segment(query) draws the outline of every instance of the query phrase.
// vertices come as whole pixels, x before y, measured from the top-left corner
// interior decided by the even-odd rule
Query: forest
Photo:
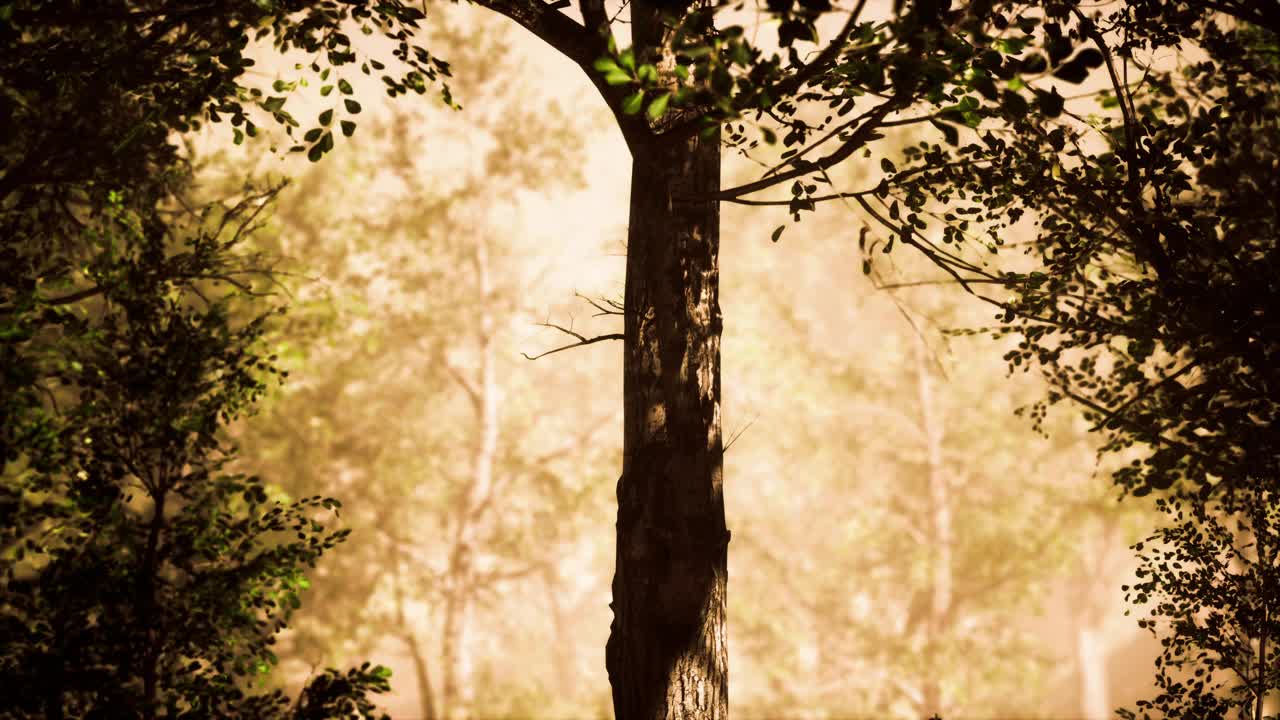
[[[0,719],[756,720],[1280,719],[1280,0],[0,0]]]

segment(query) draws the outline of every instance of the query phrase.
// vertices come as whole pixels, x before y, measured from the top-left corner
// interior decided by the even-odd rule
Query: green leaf
[[[640,111],[644,100],[644,94],[643,90],[639,90],[625,97],[622,104],[622,110],[625,114],[632,115]]]
[[[283,107],[286,101],[286,97],[271,96],[262,102],[262,106],[266,111],[274,113],[279,112]]]
[[[333,114],[333,110],[331,108],[320,113],[318,120],[320,124],[324,126],[328,126],[331,122]]]
[[[348,113],[352,114],[356,114],[360,113],[362,108],[358,102],[352,99],[344,99],[344,104]]]
[[[325,85],[320,88],[320,93],[322,97],[327,97],[332,91],[334,87],[333,85]]]
[[[351,95],[353,92],[353,88],[347,80],[343,79],[339,79],[338,84],[338,88],[341,93],[345,95]]]
[[[608,73],[621,70],[616,61],[610,57],[601,57],[593,62],[593,67],[598,71],[604,73]]]
[[[356,123],[348,120],[342,120],[340,123],[341,130],[344,136],[351,137],[355,131],[356,127]]]
[[[632,77],[620,69],[618,71],[608,73],[605,77],[606,83],[610,85],[620,85],[632,83]]]
[[[652,100],[649,104],[646,112],[649,119],[654,120],[661,118],[666,111],[670,98],[670,93],[665,93]]]
[[[619,59],[621,65],[625,68],[633,72],[636,70],[636,65],[634,53],[632,49],[628,49],[622,53]]]

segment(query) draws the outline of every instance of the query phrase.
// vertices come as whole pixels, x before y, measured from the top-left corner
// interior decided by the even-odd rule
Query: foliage
[[[738,387],[769,387],[768,372],[787,388],[784,399],[761,397],[746,402],[756,420],[726,457],[741,489],[734,510],[734,588],[730,601],[738,651],[739,707],[751,707],[748,717],[901,716],[1056,716],[1074,705],[1054,706],[1050,691],[1072,665],[1072,652],[1061,647],[1078,620],[1055,615],[1051,632],[1038,619],[1053,606],[1069,562],[1085,554],[1076,539],[1092,505],[1113,516],[1112,494],[1088,480],[1093,465],[1083,426],[1065,413],[1056,413],[1050,439],[1041,438],[1012,415],[1013,408],[1044,393],[1036,378],[1001,379],[1002,363],[984,342],[936,339],[930,325],[963,326],[979,314],[961,298],[927,287],[889,293],[855,289],[831,268],[858,266],[857,249],[828,246],[795,257],[768,251],[749,290],[727,290],[749,318],[770,330],[737,329],[725,346],[760,367]],[[812,231],[832,230],[848,216],[817,215]],[[740,337],[757,333],[764,347],[743,348]],[[930,464],[931,435],[942,457]],[[861,332],[845,335],[855,320]],[[909,307],[912,324],[899,313]],[[802,262],[807,273],[789,269]]]
[[[26,0],[0,4],[0,68],[4,68],[0,114],[6,121],[0,194],[6,196],[17,188],[97,182],[97,193],[105,193],[123,181],[172,164],[178,156],[169,135],[226,120],[237,143],[256,135],[264,121],[283,125],[295,151],[317,159],[334,146],[335,127],[350,136],[361,108],[344,73],[379,74],[389,94],[424,93],[429,83],[449,74],[449,66],[412,41],[412,33],[424,16],[420,9],[403,1],[356,2],[283,0],[113,0],[86,4],[69,0]],[[295,78],[276,80],[268,90],[250,84],[253,44],[266,41],[278,52],[299,54]],[[345,31],[353,24],[365,34],[378,33],[394,43],[394,68],[372,57],[362,57]],[[287,110],[290,95],[311,86],[324,98],[339,90],[313,123],[295,117]]]
[[[292,82],[274,88],[276,96],[243,85],[251,39],[270,37],[278,49],[314,53],[311,70],[324,77],[358,60],[338,24],[359,19],[406,41],[395,53],[407,72],[389,85],[419,86],[448,68],[406,43],[420,12],[397,3],[31,2],[0,3],[0,112],[7,130],[0,142],[0,379],[0,450],[3,456],[0,633],[7,653],[0,663],[0,706],[8,716],[371,717],[369,694],[387,690],[386,669],[368,667],[316,677],[297,701],[255,688],[276,661],[271,647],[308,583],[303,572],[350,531],[333,527],[338,501],[316,495],[296,502],[273,495],[262,479],[231,469],[235,453],[222,432],[226,424],[248,412],[277,372],[261,349],[266,320],[255,275],[270,268],[242,250],[277,190],[242,188],[224,202],[192,203],[187,157],[173,135],[226,117],[238,142],[266,116],[291,128],[298,124],[283,108]],[[308,133],[310,151],[333,142]]]
[[[412,713],[424,717],[462,712],[482,715],[579,714],[605,687],[580,660],[582,636],[571,621],[580,607],[608,612],[595,596],[608,586],[562,570],[605,548],[601,540],[609,483],[604,458],[617,450],[609,438],[610,399],[582,394],[581,377],[602,353],[531,363],[517,351],[534,351],[547,341],[523,337],[548,310],[537,294],[552,263],[530,258],[546,251],[546,236],[512,230],[529,198],[560,197],[580,187],[581,133],[558,103],[537,102],[521,80],[538,72],[522,66],[497,18],[479,24],[457,11],[435,16],[430,42],[457,62],[456,88],[474,103],[490,101],[508,109],[499,114],[478,113],[463,127],[452,113],[370,107],[371,120],[347,153],[304,168],[282,196],[274,234],[256,240],[302,269],[286,282],[294,299],[292,311],[273,327],[268,341],[295,375],[263,405],[262,414],[237,426],[246,464],[263,470],[288,491],[341,492],[356,485],[364,502],[344,515],[348,522],[365,529],[317,572],[307,610],[280,645],[281,662],[337,662],[375,650],[406,653],[421,686],[397,682],[401,697],[435,698]],[[514,672],[522,652],[552,653],[558,662],[534,670]],[[465,624],[464,648],[445,638],[457,624]],[[346,200],[371,188],[358,209]],[[554,417],[563,408],[579,408],[580,414]],[[439,149],[429,154],[417,152],[427,142]]]
[[[1042,98],[1038,113],[1005,104],[998,113],[978,107],[973,140],[952,149],[922,145],[863,203],[877,220],[999,310],[997,334],[1015,334],[1022,342],[1006,356],[1011,368],[1037,367],[1052,385],[1046,403],[1074,400],[1106,442],[1102,451],[1129,461],[1113,478],[1135,496],[1161,492],[1170,522],[1144,557],[1146,576],[1131,596],[1170,620],[1159,680],[1164,694],[1141,708],[1175,716],[1205,716],[1242,704],[1261,712],[1259,698],[1276,687],[1274,676],[1251,674],[1275,639],[1271,618],[1273,570],[1261,553],[1275,529],[1276,446],[1280,292],[1277,287],[1277,109],[1276,23],[1242,5],[1222,4],[1223,16],[1196,4],[1135,2],[1091,14],[1069,2],[1046,6],[1043,19],[1019,17],[1042,30],[1027,35],[1019,61],[1054,70],[1059,80],[1082,82],[1086,74],[1064,71],[1070,44],[1106,73],[1107,90],[1050,107],[1032,78],[1019,79]],[[990,269],[988,264],[961,259],[957,249],[982,222],[993,252],[1023,214],[1036,225],[1034,240],[1024,245],[1029,268]],[[921,236],[922,214],[944,220],[943,246]],[[1158,59],[1181,45],[1198,49],[1175,69]],[[1229,541],[1231,526],[1258,544],[1256,552],[1243,552]],[[1168,672],[1188,664],[1200,664],[1190,679]],[[1222,667],[1237,671],[1233,684],[1211,672]],[[998,115],[1015,133],[982,124]],[[1008,294],[988,296],[982,288],[995,286]],[[1043,418],[1044,402],[1032,410],[1033,419]],[[873,213],[871,201],[888,209]]]
[[[1274,644],[1280,633],[1275,604],[1280,585],[1277,546],[1280,541],[1280,501],[1273,487],[1233,490],[1210,502],[1172,497],[1157,501],[1173,521],[1148,540],[1135,546],[1143,562],[1136,584],[1125,587],[1127,600],[1152,605],[1151,617],[1138,622],[1153,634],[1161,633],[1162,655],[1157,661],[1158,697],[1137,702],[1137,711],[1123,710],[1122,717],[1172,717],[1225,717],[1234,710],[1243,716],[1263,717],[1260,699],[1280,686]]]
[[[317,496],[294,502],[272,500],[261,480],[226,470],[234,451],[220,436],[218,428],[248,410],[275,371],[258,350],[266,316],[236,322],[237,307],[251,300],[231,250],[271,193],[253,194],[225,212],[175,213],[162,233],[146,233],[138,216],[116,201],[84,220],[81,236],[62,239],[83,253],[83,265],[50,282],[42,282],[42,263],[68,260],[32,255],[25,243],[8,247],[19,273],[6,275],[3,296],[6,359],[3,580],[4,703],[11,716],[177,716],[255,717],[291,714],[283,693],[246,694],[251,682],[276,663],[270,647],[307,585],[303,571],[350,532],[325,526],[323,518],[338,509],[338,501]],[[334,676],[305,692],[304,708],[368,707],[363,694],[387,689],[384,676],[353,670],[340,692]]]

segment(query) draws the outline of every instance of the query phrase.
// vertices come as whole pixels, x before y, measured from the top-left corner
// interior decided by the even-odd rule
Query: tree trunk
[[[727,649],[725,619],[727,532],[723,507],[718,284],[719,213],[716,202],[681,200],[691,194],[714,192],[719,188],[719,137],[655,141],[631,149],[633,154],[625,297],[624,408],[624,461],[618,488],[617,546],[612,608],[615,613],[605,654],[617,720],[718,719],[727,717]],[[633,30],[637,48],[661,69],[670,61],[669,51],[661,51],[661,25],[655,9],[633,5]]]
[[[561,599],[563,584],[558,571],[553,563],[547,563],[542,568],[540,573],[550,612],[554,636],[551,653],[555,664],[555,685],[557,693],[562,700],[576,697],[576,664],[575,651],[569,629],[570,623]]]
[[[477,431],[469,481],[455,507],[455,532],[448,570],[448,588],[443,625],[441,715],[448,720],[458,720],[468,716],[474,703],[474,688],[472,682],[472,655],[468,637],[474,587],[473,557],[480,525],[492,499],[500,424],[499,410],[500,396],[493,346],[496,322],[490,305],[492,292],[487,241],[480,237],[475,244],[472,259],[476,275],[476,294],[479,300],[476,333],[479,369],[475,380],[469,380],[460,373],[454,375],[471,400]]]
[[[467,598],[458,596],[463,593],[455,588],[448,591],[444,610],[441,651],[442,682],[440,702],[440,715],[447,720],[459,720],[466,717],[467,705],[464,696],[469,684],[467,654]]]
[[[934,380],[930,366],[929,350],[922,337],[916,347],[917,383],[921,425],[925,442],[929,504],[928,536],[932,545],[930,553],[932,559],[930,608],[925,628],[926,667],[922,686],[923,712],[944,715],[946,700],[940,678],[943,670],[938,651],[949,630],[952,607],[953,563],[952,501],[942,454],[945,428],[935,405]]]
[[[1106,720],[1114,715],[1109,681],[1108,662],[1110,650],[1105,627],[1106,605],[1104,600],[1112,590],[1108,583],[1107,550],[1117,545],[1120,537],[1118,525],[1113,517],[1097,512],[1098,528],[1090,524],[1084,524],[1084,536],[1081,541],[1082,557],[1079,573],[1083,583],[1078,595],[1082,599],[1076,604],[1075,621],[1077,628],[1077,642],[1076,655],[1080,681],[1080,713],[1083,720]]]
[[[1081,686],[1080,691],[1080,702],[1082,717],[1086,720],[1105,720],[1112,716],[1107,676],[1107,653],[1100,629],[1083,625],[1077,631],[1077,660],[1080,667]]]
[[[400,628],[401,636],[412,659],[419,696],[419,705],[423,720],[437,720],[433,690],[431,684],[427,658],[415,628],[408,623],[404,607],[405,603],[402,587],[402,567],[405,561],[404,554],[399,552],[395,566],[395,603],[397,624]]]

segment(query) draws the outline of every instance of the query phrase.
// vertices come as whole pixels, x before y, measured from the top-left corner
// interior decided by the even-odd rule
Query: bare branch
[[[594,314],[595,317],[609,315],[624,315],[624,308],[622,303],[614,300],[610,300],[606,298],[594,299],[579,293],[575,292],[575,296],[584,300],[599,312]]]
[[[609,340],[622,340],[626,337],[620,333],[612,333],[588,338],[570,329],[551,323],[539,323],[545,327],[550,327],[577,338],[578,342],[573,343],[544,352],[534,356],[530,356],[526,353],[521,353],[527,360],[536,360],[551,354],[574,348]]]
[[[442,363],[446,371],[450,376],[463,390],[478,416],[482,411],[482,401],[476,388],[474,383],[466,377],[446,359]]]

